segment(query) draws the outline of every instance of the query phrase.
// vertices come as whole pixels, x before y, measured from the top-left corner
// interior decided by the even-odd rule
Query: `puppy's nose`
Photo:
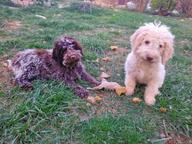
[[[79,60],[80,59],[76,56],[71,56],[71,60],[75,62]]]
[[[71,56],[71,59],[75,60],[76,58],[76,56]]]
[[[147,60],[149,61],[153,61],[153,57],[149,56],[147,56]]]

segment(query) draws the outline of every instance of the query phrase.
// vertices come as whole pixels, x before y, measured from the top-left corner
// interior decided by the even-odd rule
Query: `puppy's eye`
[[[146,45],[150,44],[150,41],[146,40],[145,43]]]
[[[162,46],[160,43],[159,48],[163,48],[163,44]]]
[[[63,50],[66,50],[67,48],[64,44],[62,47]]]

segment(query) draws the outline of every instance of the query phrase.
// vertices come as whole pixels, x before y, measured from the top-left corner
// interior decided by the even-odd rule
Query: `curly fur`
[[[134,92],[134,90],[137,82],[138,83],[147,84],[145,91],[144,96],[146,104],[151,105],[155,104],[155,97],[159,92],[158,88],[159,89],[163,84],[165,76],[165,65],[167,62],[172,56],[174,51],[173,46],[174,37],[169,30],[168,26],[158,24],[150,23],[143,26],[142,26],[137,30],[135,32],[130,38],[132,49],[131,53],[128,55],[125,64],[125,82],[127,93],[127,95],[132,95]]]
[[[82,98],[86,98],[89,94],[87,90],[81,86],[76,83],[77,78],[78,79],[82,79],[89,82],[90,84],[94,85],[94,86],[99,84],[99,82],[93,77],[88,73],[86,71],[83,64],[82,65],[81,59],[83,55],[82,47],[80,45],[76,40],[70,37],[69,37],[62,36],[55,40],[55,41],[53,50],[48,50],[30,49],[19,52],[15,56],[10,63],[15,76],[15,82],[21,87],[27,89],[32,88],[32,80],[37,79],[50,79],[57,80],[61,81],[74,90],[76,94]]]

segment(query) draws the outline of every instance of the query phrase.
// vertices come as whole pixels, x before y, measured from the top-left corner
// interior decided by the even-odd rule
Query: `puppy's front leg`
[[[126,74],[125,81],[126,91],[126,95],[133,95],[134,94],[134,90],[136,85],[136,81],[134,77],[130,75]]]
[[[89,97],[89,93],[86,89],[79,85],[75,83],[76,82],[71,80],[70,83],[69,81],[67,85],[73,88],[73,90],[74,90],[76,95],[77,95],[81,98],[82,98],[86,99],[89,103],[94,104],[96,103],[96,99],[94,97],[90,96]]]
[[[155,96],[159,93],[158,86],[158,84],[153,82],[150,82],[147,86],[145,90],[144,97],[146,104],[152,106],[150,105],[154,105],[156,100],[155,101]]]
[[[73,89],[76,95],[77,95],[81,98],[87,98],[89,94],[89,93],[86,89],[79,85],[80,84],[74,83],[76,82],[72,80],[68,80],[66,84],[67,85]]]
[[[81,75],[81,78],[86,81],[90,83],[91,85],[96,86],[100,84],[100,82],[98,81],[92,76],[87,72],[86,71],[84,67],[82,65],[81,69],[81,73],[80,71]]]

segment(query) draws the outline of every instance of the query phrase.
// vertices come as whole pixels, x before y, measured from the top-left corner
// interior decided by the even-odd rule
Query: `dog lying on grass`
[[[145,101],[147,105],[151,105],[155,104],[155,96],[159,93],[159,89],[163,84],[165,76],[165,65],[167,62],[172,56],[174,51],[173,47],[174,37],[169,30],[169,28],[165,25],[149,23],[142,26],[132,35],[130,39],[131,43],[132,50],[131,52],[127,57],[125,64],[125,76],[126,94],[129,95],[133,95],[136,84],[139,83],[145,84],[147,85],[145,90],[144,97]]]
[[[89,92],[84,88],[75,82],[78,78],[89,82],[92,86],[96,86],[100,84],[96,79],[86,72],[84,65],[82,63],[81,59],[83,55],[83,50],[79,43],[74,39],[70,37],[61,36],[54,42],[54,46],[53,50],[28,49],[17,53],[15,57],[11,60],[9,64],[10,69],[14,72],[15,78],[15,83],[19,85],[21,88],[28,89],[32,89],[32,80],[37,79],[44,79],[48,80],[49,79],[61,81],[66,85],[70,87],[74,90],[75,94],[82,98],[85,98],[93,102],[94,98],[89,96]]]

